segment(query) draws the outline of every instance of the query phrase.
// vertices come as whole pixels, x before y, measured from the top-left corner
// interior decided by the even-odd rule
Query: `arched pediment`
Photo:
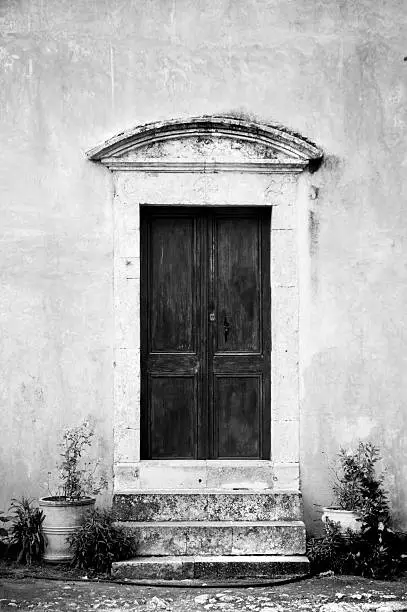
[[[87,155],[90,160],[99,161],[113,170],[134,170],[176,172],[203,171],[291,172],[298,172],[309,166],[317,166],[322,158],[322,151],[315,145],[303,137],[277,125],[267,125],[227,116],[203,116],[184,120],[173,120],[139,126],[120,133],[88,151]]]

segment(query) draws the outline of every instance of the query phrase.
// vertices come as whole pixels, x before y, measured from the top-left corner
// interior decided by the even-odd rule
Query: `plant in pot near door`
[[[355,451],[348,451],[342,448],[339,454],[340,470],[335,472],[335,482],[333,486],[333,491],[337,504],[332,507],[324,507],[322,517],[323,521],[329,520],[340,524],[343,531],[349,528],[355,531],[360,531],[365,516],[370,514],[373,506],[380,497],[384,503],[386,495],[383,489],[383,476],[376,473],[376,464],[381,459],[379,449],[371,443],[360,441]]]
[[[87,513],[93,510],[96,501],[94,496],[107,486],[107,479],[103,476],[96,478],[95,474],[98,468],[99,462],[92,462],[87,455],[92,443],[94,432],[87,421],[78,426],[67,429],[63,436],[61,458],[58,468],[60,484],[56,487],[56,493],[40,499],[39,504],[43,509],[45,516],[43,528],[47,543],[44,558],[47,563],[66,563],[71,561],[73,557],[68,540],[71,535],[78,529]]]

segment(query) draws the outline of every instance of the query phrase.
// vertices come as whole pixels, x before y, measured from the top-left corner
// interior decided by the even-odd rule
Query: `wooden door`
[[[142,385],[141,406],[141,455],[143,459],[223,459],[268,458],[270,453],[270,309],[269,249],[270,219],[268,208],[252,208],[142,207],[141,224],[142,269],[141,288],[141,362]]]

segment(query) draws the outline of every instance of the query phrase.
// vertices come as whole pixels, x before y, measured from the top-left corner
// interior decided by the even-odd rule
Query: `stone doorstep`
[[[242,460],[181,460],[177,459],[161,460],[142,460],[132,463],[115,463],[115,490],[120,491],[129,490],[133,492],[140,490],[175,490],[198,489],[204,492],[209,489],[228,490],[233,488],[258,490],[275,488],[278,469],[271,460],[248,459]],[[298,474],[298,464],[289,464],[295,473]],[[295,487],[293,482],[293,489],[298,490],[298,481]],[[282,479],[287,485],[289,481]]]
[[[113,563],[112,570],[113,576],[117,578],[140,580],[154,579],[159,580],[186,580],[190,579],[203,580],[243,579],[256,578],[266,579],[293,578],[307,575],[309,571],[309,562],[306,556],[248,556],[183,556],[161,557],[147,557]]]
[[[226,491],[192,491],[142,491],[135,493],[115,493],[112,506],[119,521],[202,521],[206,520],[241,521],[273,521],[302,520],[302,502],[301,495],[297,492],[247,491],[236,490]]]
[[[137,555],[142,556],[173,556],[196,555],[206,556],[217,555],[301,555],[305,553],[305,524],[300,521],[181,521],[164,522],[117,522],[129,531],[137,542]]]

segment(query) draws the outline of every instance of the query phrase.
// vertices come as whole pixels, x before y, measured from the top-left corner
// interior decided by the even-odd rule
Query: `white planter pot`
[[[353,511],[343,510],[339,508],[331,507],[324,507],[322,517],[323,523],[328,519],[333,522],[340,523],[342,532],[349,528],[353,531],[358,532],[361,530],[361,521],[357,519],[360,518],[358,513]]]
[[[68,537],[74,533],[80,525],[83,519],[93,508],[95,504],[95,498],[85,498],[73,501],[67,501],[63,498],[57,497],[44,497],[39,500],[39,505],[43,510],[45,517],[43,524],[43,531],[46,538],[46,544],[44,560],[49,563],[67,563],[71,561],[74,555],[69,551]]]

